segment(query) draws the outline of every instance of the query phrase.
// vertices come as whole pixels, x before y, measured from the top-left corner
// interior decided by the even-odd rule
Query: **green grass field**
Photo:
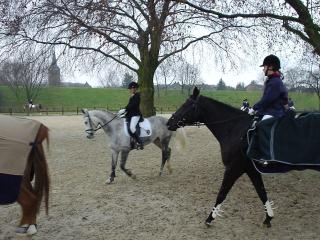
[[[73,111],[77,108],[107,108],[113,110],[117,110],[123,107],[127,104],[129,97],[129,93],[127,89],[119,88],[73,88],[47,87],[42,89],[37,99],[33,99],[35,103],[41,103],[44,107],[61,109],[63,107],[67,111]],[[233,91],[217,91],[201,89],[201,94],[215,99],[238,108],[241,107],[242,100],[247,97],[251,105],[260,99],[261,92]],[[180,90],[169,90],[166,94],[164,90],[160,92],[160,97],[156,91],[155,94],[155,104],[157,111],[172,112],[184,102],[188,96],[186,92],[182,94]],[[10,108],[22,109],[22,106],[26,100],[26,97],[22,94],[18,101],[9,88],[4,86],[0,86],[0,106],[3,112],[4,110]],[[318,100],[316,94],[300,93],[289,93],[289,96],[294,100],[297,110],[318,110]]]

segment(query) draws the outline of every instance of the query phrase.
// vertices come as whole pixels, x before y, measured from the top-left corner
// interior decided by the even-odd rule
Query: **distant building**
[[[55,52],[53,52],[52,62],[50,66],[49,65],[48,74],[48,82],[49,86],[60,86],[61,84],[60,68],[58,67]]]
[[[67,82],[63,82],[62,81],[61,86],[66,87],[75,87],[88,88],[92,88],[92,86],[88,83],[87,82],[83,84],[83,83]]]
[[[85,89],[86,88],[92,88],[90,84],[87,82],[84,84]]]
[[[254,81],[253,80],[250,84],[245,87],[246,91],[258,91],[263,90],[263,85],[259,84]]]

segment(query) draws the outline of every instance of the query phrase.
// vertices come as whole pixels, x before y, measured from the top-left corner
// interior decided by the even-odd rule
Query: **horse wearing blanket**
[[[87,138],[92,139],[96,131],[102,128],[108,136],[110,140],[110,147],[112,152],[111,173],[106,183],[112,183],[116,176],[115,171],[119,154],[121,153],[120,169],[130,177],[134,179],[136,177],[130,170],[125,167],[129,152],[133,149],[131,143],[126,124],[125,119],[119,118],[119,116],[111,112],[104,110],[89,110],[82,110],[87,136]],[[160,169],[160,176],[163,172],[163,170],[165,163],[170,174],[172,171],[169,160],[170,160],[171,150],[169,143],[174,132],[168,130],[166,125],[167,119],[160,116],[153,116],[144,120],[148,123],[140,123],[140,137],[144,145],[151,143],[153,143],[162,150],[162,161]],[[179,134],[178,139],[182,145],[185,143],[185,134]]]
[[[0,115],[0,150],[1,154],[0,159],[0,204],[10,204],[17,201],[22,206],[22,217],[19,226],[15,232],[20,235],[34,235],[37,231],[36,216],[39,211],[43,196],[45,200],[46,213],[48,213],[49,185],[49,180],[47,164],[42,144],[45,139],[48,141],[48,128],[39,122],[34,120]],[[34,184],[32,182],[34,178]]]
[[[264,205],[266,216],[264,224],[269,227],[271,226],[271,221],[274,215],[272,208],[272,203],[268,199],[261,174],[257,172],[251,160],[247,157],[246,152],[248,145],[245,137],[248,128],[252,121],[252,117],[245,112],[222,103],[210,98],[201,95],[199,90],[195,88],[191,96],[171,117],[168,122],[168,129],[175,130],[186,125],[192,125],[199,122],[204,123],[216,138],[220,144],[222,159],[225,169],[223,180],[215,203],[213,209],[207,218],[205,223],[208,225],[221,214],[221,209],[222,205],[233,185],[242,174],[247,174],[255,188],[261,201]]]

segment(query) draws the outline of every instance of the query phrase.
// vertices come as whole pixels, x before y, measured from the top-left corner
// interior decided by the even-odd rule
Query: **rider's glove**
[[[122,109],[118,111],[117,115],[120,116],[124,115],[126,113],[126,109]]]
[[[251,107],[248,112],[249,115],[255,115],[255,109],[254,111]]]

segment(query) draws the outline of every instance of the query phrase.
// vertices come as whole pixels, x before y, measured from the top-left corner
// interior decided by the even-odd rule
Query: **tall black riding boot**
[[[143,150],[144,148],[143,144],[140,138],[137,133],[136,131],[134,134],[133,132],[133,135],[136,141],[138,146],[136,147],[139,149]]]

